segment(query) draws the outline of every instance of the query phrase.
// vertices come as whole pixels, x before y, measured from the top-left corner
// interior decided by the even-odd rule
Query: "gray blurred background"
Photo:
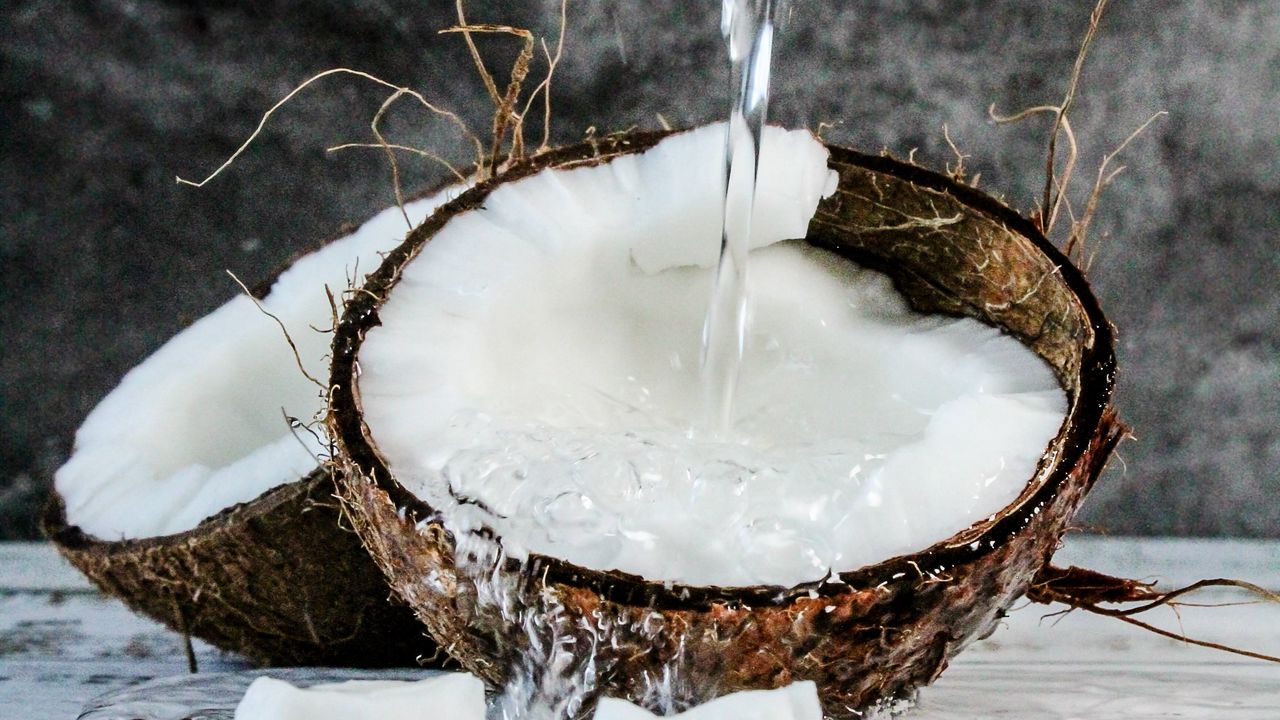
[[[454,20],[448,0],[264,2],[125,0],[9,2],[0,12],[0,538],[31,537],[54,470],[69,455],[75,426],[120,377],[179,329],[235,294],[224,268],[251,282],[392,201],[389,171],[378,151],[324,152],[329,144],[369,140],[368,122],[387,92],[347,77],[323,80],[282,111],[237,165],[201,191],[175,185],[174,175],[201,178],[236,148],[272,103],[312,73],[338,66],[358,68],[418,89],[485,131],[490,106],[458,36],[435,34]],[[1280,242],[1280,2],[1115,1],[1102,24],[1073,117],[1081,148],[1081,177],[1092,176],[1100,158],[1157,110],[1170,112],[1119,159],[1128,167],[1109,191],[1094,227],[1101,247],[1091,278],[1120,335],[1120,409],[1137,434],[1087,504],[1082,521],[1112,533],[1280,537]],[[944,123],[986,189],[1029,211],[1042,181],[1047,119],[998,128],[986,118],[990,103],[1003,112],[1060,100],[1092,1],[958,0],[794,1],[778,46],[772,119],[791,125],[836,124],[826,138],[869,151],[887,150],[938,168],[952,158],[943,138]],[[717,2],[571,0],[565,54],[554,83],[554,142],[578,140],[588,128],[658,127],[658,113],[677,126],[719,119],[729,104]],[[405,102],[387,118],[392,141],[428,147],[465,162],[467,149],[449,129]],[[502,3],[470,1],[469,20],[518,24],[555,40],[559,4],[552,0]],[[405,158],[407,186],[418,187],[444,178],[441,168]],[[515,43],[504,39],[481,42],[495,70],[510,63]]]

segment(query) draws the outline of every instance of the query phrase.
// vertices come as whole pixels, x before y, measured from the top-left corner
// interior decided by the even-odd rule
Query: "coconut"
[[[43,524],[58,550],[105,592],[175,630],[244,656],[255,663],[278,665],[341,664],[364,666],[405,665],[440,655],[406,606],[389,601],[386,583],[343,518],[322,431],[306,425],[324,405],[323,391],[303,374],[321,375],[330,336],[315,329],[331,326],[333,312],[325,286],[337,294],[345,290],[359,269],[376,266],[378,253],[402,241],[406,214],[393,207],[316,251],[303,256],[261,286],[255,298],[240,295],[178,334],[134,370],[98,405],[78,431],[74,454],[56,474],[56,490]],[[405,207],[408,215],[420,220],[457,191],[448,189],[419,198]]]
[[[1013,498],[991,514],[916,547],[798,584],[728,585],[684,582],[580,564],[536,551],[510,555],[493,526],[455,532],[444,509],[425,500],[387,458],[405,451],[380,444],[385,417],[368,417],[361,374],[405,371],[406,382],[431,383],[406,371],[404,358],[362,355],[367,336],[385,321],[411,322],[405,308],[386,311],[404,277],[430,254],[423,249],[452,222],[464,222],[499,189],[544,172],[598,167],[655,148],[668,135],[633,132],[535,156],[447,203],[392,252],[348,303],[334,339],[329,420],[357,530],[394,587],[462,666],[495,685],[509,685],[523,671],[533,684],[576,683],[583,698],[605,693],[666,711],[683,706],[655,695],[655,683],[692,688],[683,704],[741,690],[777,688],[798,681],[814,681],[827,716],[848,718],[876,704],[904,697],[935,679],[966,644],[991,632],[1004,612],[1047,566],[1071,518],[1124,431],[1110,405],[1114,372],[1113,335],[1083,277],[1031,222],[982,192],[917,166],[832,146],[827,165],[839,178],[833,193],[818,204],[803,239],[810,245],[887,274],[912,308],[921,313],[973,318],[1020,342],[1050,367],[1067,400],[1066,418]],[[573,196],[552,179],[544,199],[591,208],[597,198]],[[491,278],[458,280],[469,287],[499,281],[511,254],[491,257],[498,266]],[[478,243],[502,233],[476,219]],[[427,274],[438,281],[464,269],[448,267]],[[571,703],[561,708],[569,715],[581,715],[585,704]],[[420,448],[426,457],[449,448]],[[481,500],[457,498],[478,507]]]

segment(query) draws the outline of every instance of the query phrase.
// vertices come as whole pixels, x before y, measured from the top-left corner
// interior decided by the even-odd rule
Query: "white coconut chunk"
[[[678,714],[665,716],[671,720],[821,720],[823,715],[815,683],[803,680],[778,689],[741,691],[720,697]],[[624,700],[603,697],[597,705],[593,720],[656,720],[661,717]]]
[[[548,171],[500,186],[475,210],[451,219],[406,268],[361,348],[359,381],[365,422],[399,482],[437,509],[458,533],[483,525],[496,531],[509,555],[544,554],[594,568],[695,585],[794,585],[924,548],[1000,511],[1024,489],[1063,422],[1068,403],[1049,366],[1016,340],[976,321],[913,314],[886,277],[799,242],[821,197],[835,189],[825,150],[810,134],[770,128],[765,135],[749,272],[751,325],[728,438],[690,431],[705,415],[699,375],[700,340],[719,243],[719,170],[724,143],[722,126],[672,136],[645,152],[590,167]]]
[[[426,717],[444,720],[484,720],[486,708],[484,683],[474,676],[463,673],[443,673],[427,679],[415,681],[350,681],[299,688],[287,682],[264,676],[256,679],[250,686],[235,711],[234,720],[421,720]]]
[[[94,409],[77,432],[73,456],[57,471],[54,485],[66,504],[67,521],[90,534],[107,540],[161,536],[192,529],[204,519],[236,503],[247,502],[273,487],[297,480],[317,467],[319,455],[328,451],[320,430],[290,429],[285,414],[308,424],[324,405],[321,390],[304,377],[278,325],[243,295],[239,295],[182,331],[136,368]],[[307,373],[325,382],[331,334],[313,330],[331,326],[331,309],[325,293],[326,286],[337,295],[381,262],[380,254],[401,243],[408,229],[398,207],[377,215],[350,234],[302,258],[278,277],[262,306],[281,320],[296,344]],[[455,188],[405,206],[415,224],[460,190]]]

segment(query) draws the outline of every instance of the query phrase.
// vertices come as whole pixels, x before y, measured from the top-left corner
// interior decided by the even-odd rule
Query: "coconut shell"
[[[310,665],[405,666],[439,654],[407,606],[389,601],[386,582],[342,517],[331,473],[319,468],[305,479],[269,490],[251,502],[235,505],[205,520],[190,531],[162,537],[113,541],[97,539],[66,523],[62,502],[55,496],[47,509],[44,529],[61,553],[107,594],[120,598],[129,608],[157,620],[176,631],[198,637],[223,650],[239,653],[258,665]]]
[[[920,167],[833,146],[829,163],[840,175],[838,191],[820,204],[808,232],[808,242],[888,273],[911,304],[923,312],[971,316],[1013,335],[1051,364],[1070,401],[1068,417],[1021,496],[1000,513],[930,547],[799,587],[713,587],[650,582],[634,575],[583,568],[556,558],[533,555],[526,564],[500,559],[487,575],[514,597],[505,609],[481,598],[475,582],[458,567],[455,541],[425,503],[398,485],[361,420],[357,357],[365,332],[378,324],[378,307],[394,288],[402,267],[452,216],[478,206],[495,186],[546,168],[591,164],[654,145],[660,133],[610,137],[541,156],[463,194],[408,236],[351,300],[335,338],[330,425],[338,444],[343,491],[354,508],[355,527],[399,594],[465,668],[501,686],[522,654],[558,634],[580,648],[594,648],[598,690],[635,701],[650,699],[652,681],[674,667],[683,686],[701,689],[701,699],[742,689],[779,687],[798,680],[814,680],[827,715],[845,718],[885,700],[907,697],[936,678],[966,644],[991,632],[1004,612],[1048,564],[1066,527],[1124,431],[1111,407],[1114,370],[1113,333],[1081,273],[1027,220],[986,194]]]

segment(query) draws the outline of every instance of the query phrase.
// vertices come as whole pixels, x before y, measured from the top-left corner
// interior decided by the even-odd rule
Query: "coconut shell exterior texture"
[[[467,192],[412,233],[351,301],[334,344],[332,423],[357,530],[397,591],[464,667],[498,686],[506,682],[518,657],[558,639],[580,657],[593,654],[599,691],[651,704],[654,679],[675,668],[675,683],[716,695],[749,688],[774,688],[799,680],[815,680],[827,715],[846,718],[886,700],[911,696],[915,689],[934,680],[966,644],[991,632],[1005,611],[1048,565],[1063,532],[1124,431],[1110,406],[1114,371],[1113,334],[1081,274],[1026,220],[999,202],[951,178],[893,160],[831,147],[830,165],[841,176],[837,192],[819,205],[807,241],[888,273],[912,304],[923,312],[970,316],[1006,330],[1051,363],[1071,402],[1068,419],[1021,496],[997,515],[931,547],[799,587],[694,587],[650,582],[634,576],[579,567],[558,559],[534,555],[526,566],[508,559],[496,562],[479,584],[459,568],[456,543],[424,503],[398,485],[360,419],[356,360],[364,333],[378,323],[378,305],[394,288],[398,272],[452,215],[478,206],[495,184],[526,176],[543,167],[595,163],[652,146],[660,135],[617,136],[543,155]],[[492,602],[490,590],[495,584],[507,593],[507,602]]]
[[[331,473],[319,468],[305,479],[270,490],[251,502],[230,507],[190,531],[169,536],[111,542],[95,538],[66,523],[63,506],[56,496],[46,512],[45,529],[61,553],[105,592],[123,600],[131,609],[156,619],[176,631],[198,637],[223,650],[239,653],[258,665],[311,665],[402,666],[437,657],[436,646],[426,635],[408,607],[388,599],[389,591],[382,576],[343,517]]]

